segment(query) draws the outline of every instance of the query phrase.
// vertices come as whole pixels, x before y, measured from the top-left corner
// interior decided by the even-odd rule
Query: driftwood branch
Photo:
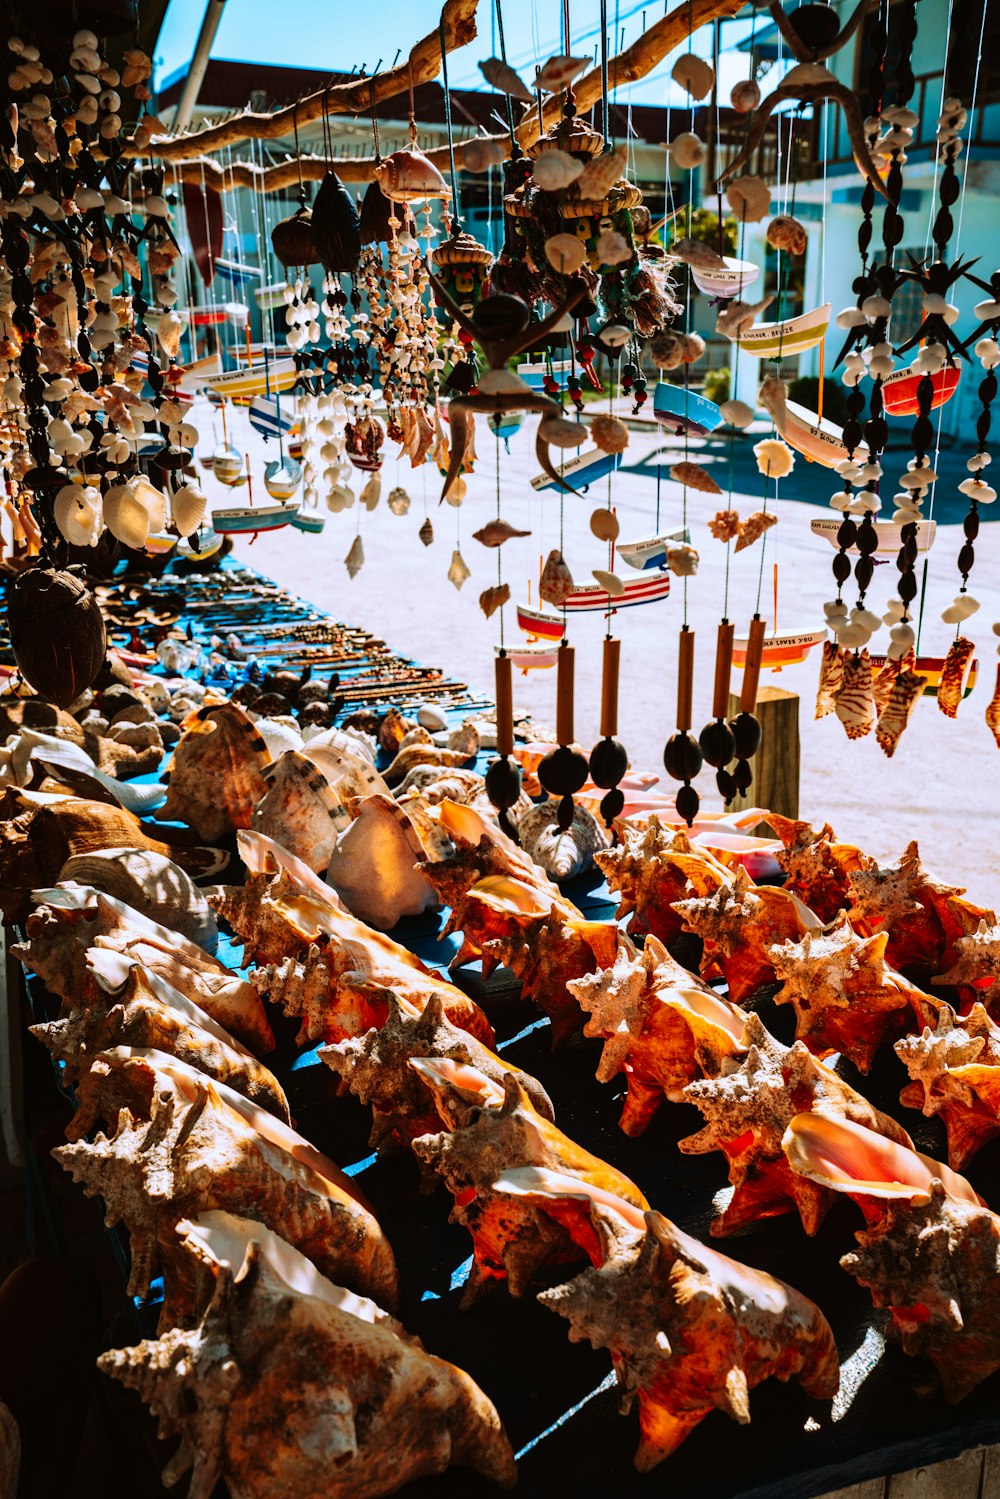
[[[326,158],[311,156],[261,169],[249,162],[236,162],[224,169],[204,158],[174,164],[174,174],[179,181],[204,182],[220,191],[233,187],[247,187],[267,193],[284,190],[297,184],[301,172],[302,180],[321,180],[327,171],[334,171],[343,182],[361,184],[374,181],[375,157]],[[613,87],[629,84],[646,76],[671,51],[703,24],[735,16],[743,7],[745,0],[686,0],[651,27],[619,55],[609,60],[609,85]],[[527,149],[560,118],[563,97],[552,96],[543,103],[540,122],[537,106],[532,106],[514,131],[520,145]],[[602,97],[601,69],[597,67],[583,76],[574,89],[578,111],[585,112]],[[440,146],[425,153],[444,172],[450,160],[447,146]],[[466,142],[455,145],[456,167],[461,167]],[[153,155],[160,154],[155,142],[150,148]],[[506,141],[506,133],[491,138]],[[199,139],[197,135],[188,138],[189,143]],[[229,124],[240,124],[244,116]]]
[[[409,91],[411,79],[414,87],[434,81],[442,66],[441,32],[437,26],[411,49],[408,61],[371,78],[364,77],[329,86],[277,112],[264,114],[247,111],[212,127],[174,138],[154,138],[149,152],[164,161],[179,161],[210,153],[250,140],[273,140],[285,138],[327,114],[364,113],[377,104]],[[476,13],[479,0],[444,0],[442,15],[446,50],[450,52],[471,42],[477,36]]]

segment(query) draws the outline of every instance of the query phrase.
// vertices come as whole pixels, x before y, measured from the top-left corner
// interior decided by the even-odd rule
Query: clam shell
[[[58,491],[53,502],[53,518],[60,533],[69,544],[76,546],[95,546],[104,530],[104,520],[102,512],[102,497],[99,489],[89,485],[68,484]]]
[[[615,541],[620,533],[620,526],[616,516],[613,511],[606,508],[595,509],[590,518],[590,528],[593,534],[603,541]]]
[[[693,99],[701,100],[709,94],[715,81],[715,70],[709,62],[693,53],[687,53],[678,58],[671,71],[672,80],[686,90]]]
[[[570,186],[583,174],[583,164],[579,158],[559,149],[550,149],[541,153],[534,163],[532,175],[532,180],[535,186],[544,191],[559,191]]]
[[[574,57],[567,55],[557,55],[550,58],[536,73],[535,86],[546,92],[557,93],[568,87],[587,65],[590,59],[585,57]]]
[[[579,270],[586,260],[586,248],[582,241],[574,235],[563,233],[549,237],[545,242],[545,253],[547,259],[554,269],[563,275],[569,275]]]

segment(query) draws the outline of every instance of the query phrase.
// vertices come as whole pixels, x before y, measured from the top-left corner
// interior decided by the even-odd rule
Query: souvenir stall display
[[[624,48],[604,0],[594,60],[570,2],[558,7],[562,51],[518,71],[507,53],[513,7],[492,0],[497,55],[481,63],[499,129],[460,135],[448,69],[476,33],[477,0],[446,0],[432,31],[388,70],[335,83],[275,114],[244,113],[176,135],[153,112],[152,63],[124,22],[79,3],[67,36],[9,34],[0,108],[0,528],[0,909],[12,962],[3,1016],[16,1028],[19,998],[66,1138],[30,1168],[32,1209],[52,1235],[72,1191],[101,1204],[91,1232],[114,1268],[117,1315],[85,1377],[100,1382],[109,1469],[129,1492],[279,1496],[643,1492],[654,1467],[677,1499],[806,1499],[1000,1440],[1000,957],[1000,918],[925,868],[915,840],[890,864],[837,836],[822,807],[800,820],[750,802],[767,744],[760,672],[816,660],[816,711],[903,761],[914,713],[956,715],[977,680],[976,583],[988,558],[989,447],[1000,360],[1000,273],[965,256],[957,200],[977,99],[943,91],[933,131],[936,207],[924,258],[902,253],[921,8],[885,0],[848,6],[684,0]],[[493,669],[493,698],[267,580],[269,535],[335,549],[344,615],[383,494],[404,554],[449,527],[436,610],[475,575]],[[803,112],[847,133],[856,177],[856,305],[795,304],[791,289],[807,245],[791,141],[772,181],[763,144]],[[942,411],[966,374],[976,385],[953,603],[925,620]],[[615,91],[671,60],[663,78],[684,98],[668,134],[667,218],[654,226]],[[812,617],[778,631],[776,547],[794,523],[782,505],[806,463],[831,471],[833,516],[800,522],[817,567]],[[559,527],[525,600],[514,567],[509,442],[534,441],[536,501]],[[0,1497],[38,1460],[26,1407],[0,1387]],[[756,403],[702,392],[707,305],[734,364],[759,374]],[[618,729],[623,694],[643,690],[665,734],[661,766],[634,764]],[[630,445],[640,422],[656,434],[656,503],[628,533]],[[599,735],[582,746],[582,677],[586,614],[601,621]],[[751,72],[720,99],[720,28],[736,18],[748,29]],[[414,90],[441,78],[447,144],[423,150]],[[656,604],[658,659],[632,660],[619,611]],[[516,673],[551,668],[552,729],[520,711]],[[256,225],[256,265],[222,253],[237,190]],[[702,556],[722,557],[707,646],[692,617]],[[787,361],[819,350],[817,409],[794,397]],[[698,229],[698,188],[711,145],[719,248]],[[490,173],[491,223],[463,215],[462,174]],[[864,65],[855,91],[829,65],[864,26]],[[769,20],[782,64],[762,96],[754,44]],[[338,156],[333,127],[346,113],[372,153]],[[843,423],[824,413],[826,355],[845,388]],[[403,99],[406,143],[387,151],[385,103]],[[260,572],[230,557],[233,536],[260,538]],[[489,513],[467,522],[471,475],[489,481]],[[981,295],[968,333],[952,299],[970,282]],[[921,299],[917,333],[897,332],[903,294]],[[1000,667],[985,722],[1000,744]],[[657,688],[667,660],[677,671],[676,709]],[[709,721],[696,717],[699,673],[712,684]],[[264,140],[295,141],[286,162],[264,156]],[[319,126],[321,155],[299,148],[305,125]],[[733,478],[745,446],[753,496]],[[422,505],[398,477],[421,469]]]

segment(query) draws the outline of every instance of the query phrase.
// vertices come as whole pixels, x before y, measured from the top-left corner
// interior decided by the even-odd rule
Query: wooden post
[[[20,1000],[23,981],[21,964],[9,954],[10,931],[5,923],[0,923],[0,1186],[6,1186],[21,1176],[25,1164]]]
[[[756,712],[762,733],[761,747],[751,761],[753,782],[747,794],[738,793],[729,810],[738,811],[753,806],[766,808],[786,817],[797,818],[799,811],[800,742],[799,733],[799,696],[779,687],[763,686],[758,690]],[[730,693],[729,714],[731,720],[740,710],[740,698]]]

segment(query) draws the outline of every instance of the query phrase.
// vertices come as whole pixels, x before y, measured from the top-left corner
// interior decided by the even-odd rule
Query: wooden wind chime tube
[[[764,620],[758,615],[754,615],[750,623],[743,681],[740,697],[740,712],[753,714],[756,704],[766,625]]]
[[[601,736],[607,738],[617,735],[620,664],[620,640],[608,637],[603,642],[603,664],[600,730]]]
[[[685,624],[680,632],[679,643],[677,701],[677,715],[676,726],[679,732],[689,731],[692,723],[692,703],[695,633]]]
[[[509,655],[502,653],[496,657],[495,666],[496,734],[497,755],[504,759],[512,754],[514,745],[513,714],[512,662]]]
[[[728,709],[735,627],[731,622],[723,620],[718,626],[713,701],[713,716],[717,721],[727,717]]]
[[[572,745],[574,734],[574,694],[575,672],[575,648],[564,643],[559,650],[557,660],[556,738],[560,745]]]

